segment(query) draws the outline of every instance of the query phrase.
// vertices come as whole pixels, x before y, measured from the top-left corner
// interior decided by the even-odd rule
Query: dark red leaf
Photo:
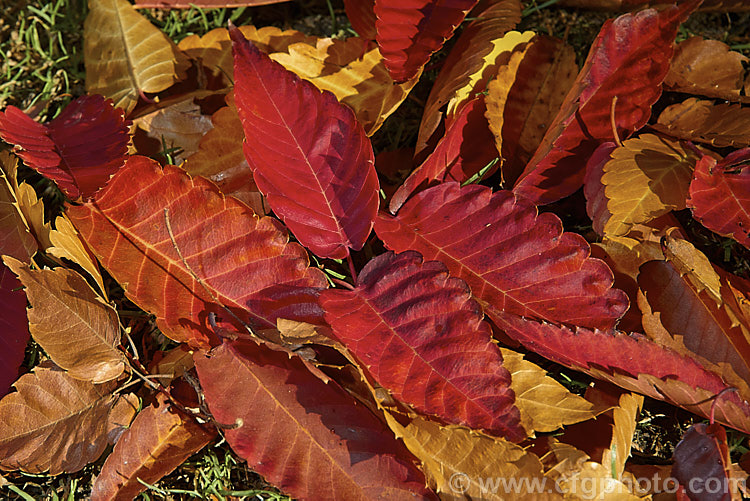
[[[374,166],[374,156],[369,140],[350,108],[340,104],[330,92],[323,92],[272,60],[244,38],[239,30],[231,29],[235,66],[235,99],[245,133],[244,151],[257,185],[275,213],[281,217],[300,242],[320,257],[345,258],[350,248],[360,250],[370,233],[378,206],[378,181]]]
[[[501,313],[492,319],[506,334],[522,343],[525,347],[548,359],[574,369],[586,372],[597,378],[604,379],[624,388],[666,401],[707,417],[710,415],[715,396],[731,387],[717,374],[707,369],[694,359],[680,354],[653,342],[639,334],[627,334],[617,331],[607,333],[600,331],[581,328],[572,329],[543,322],[532,321],[515,315]],[[750,408],[745,397],[733,392],[726,392],[715,403],[716,418],[730,426],[747,433],[750,429]]]
[[[492,192],[488,187],[472,185],[461,188],[457,183],[444,183],[417,194],[403,206],[396,217],[381,213],[376,221],[376,232],[389,248],[398,252],[409,249],[418,250],[426,259],[443,261],[453,275],[465,280],[490,316],[496,310],[540,319],[606,329],[611,328],[628,308],[628,298],[622,291],[612,288],[613,276],[606,264],[590,257],[590,246],[579,234],[563,233],[561,221],[552,213],[539,214],[533,205],[507,191]]]
[[[247,461],[249,466],[292,497],[311,500],[420,499],[437,499],[425,486],[425,479],[412,462],[413,458],[405,448],[371,412],[332,381],[326,383],[308,370],[300,358],[250,341],[238,341],[222,344],[207,356],[195,354],[196,367],[209,409],[218,422],[239,425],[224,431],[225,437],[235,452]]]
[[[279,317],[321,324],[322,312],[317,304],[316,289],[327,286],[321,271],[309,267],[308,255],[300,245],[290,242],[283,226],[273,218],[256,216],[248,207],[231,197],[224,198],[213,184],[200,177],[192,179],[181,169],[171,166],[161,167],[154,161],[144,157],[131,157],[126,164],[98,194],[94,200],[82,206],[68,208],[68,214],[94,253],[125,290],[127,296],[144,309],[155,314],[162,333],[178,341],[203,345],[215,336],[206,319],[210,310],[222,317],[229,316],[215,305],[210,295],[193,277],[178,254],[167,229],[164,210],[168,209],[175,241],[187,263],[220,302],[255,327],[273,327]]]
[[[591,48],[586,62],[555,120],[549,128],[542,142],[516,184],[514,191],[538,205],[553,202],[573,193],[582,185],[585,163],[600,143],[614,139],[610,117],[613,99],[617,98],[614,112],[618,135],[623,139],[644,125],[651,114],[651,106],[661,96],[661,84],[667,73],[673,50],[673,43],[679,24],[700,4],[700,0],[689,0],[677,6],[672,6],[660,11],[649,9],[633,14],[626,14],[605,23]]]
[[[452,36],[455,29],[464,19],[467,13],[477,4],[479,0],[416,0],[409,2],[398,0],[375,0],[374,10],[376,17],[377,42],[384,57],[386,67],[395,81],[402,82],[411,79],[429,59],[432,54],[441,48],[445,41]]]
[[[483,95],[466,104],[452,121],[445,134],[432,154],[409,176],[390,201],[389,210],[395,214],[408,197],[419,190],[443,181],[455,181],[462,184],[499,157],[485,115],[486,108]],[[499,165],[497,164],[484,173],[484,178],[492,175]]]
[[[26,346],[30,337],[26,312],[27,299],[21,283],[5,265],[0,264],[0,398],[8,393],[12,384],[18,377],[20,367],[24,359]]]
[[[725,236],[729,236],[750,249],[750,169],[747,165],[750,161],[750,147],[732,153],[720,162],[708,155],[704,155],[697,164],[694,173],[694,177],[690,185],[687,205],[692,209],[694,217],[710,230]]]
[[[676,478],[686,491],[690,499],[698,501],[728,501],[732,499],[731,491],[727,488],[731,479],[726,469],[730,466],[726,432],[723,427],[715,423],[709,425],[700,422],[690,427],[675,448],[673,455],[674,463],[671,474]]]
[[[586,211],[592,222],[592,228],[600,236],[604,236],[604,226],[611,216],[611,214],[607,208],[607,199],[605,193],[605,187],[601,180],[604,170],[604,166],[610,159],[610,155],[618,146],[612,142],[607,142],[601,144],[593,153],[589,159],[586,166],[584,182],[584,194],[586,198]]]
[[[347,17],[355,32],[362,38],[370,40],[375,40],[376,36],[376,17],[374,11],[375,0],[344,0],[344,4]]]
[[[57,182],[60,188],[71,198],[88,197],[98,190],[125,161],[129,139],[128,128],[131,122],[124,120],[124,111],[113,107],[112,101],[97,95],[79,97],[67,106],[59,116],[45,125],[37,123],[15,107],[9,106],[5,112],[0,112],[0,138],[16,146],[17,153],[27,165]]]
[[[461,279],[449,278],[445,265],[436,261],[424,262],[417,252],[405,252],[399,255],[389,252],[372,260],[360,273],[357,286],[353,291],[328,290],[321,293],[321,303],[335,335],[355,356],[379,384],[390,391],[396,398],[412,405],[419,411],[439,416],[444,421],[486,431],[517,441],[525,438],[518,409],[513,405],[514,395],[510,387],[510,374],[502,365],[502,354],[492,341],[491,328],[483,320],[481,308],[471,297],[469,289]]]

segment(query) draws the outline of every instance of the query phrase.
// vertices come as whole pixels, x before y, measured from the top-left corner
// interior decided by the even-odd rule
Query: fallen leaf
[[[117,313],[111,306],[102,301],[81,276],[73,271],[64,268],[33,270],[19,261],[6,257],[5,264],[19,277],[25,288],[30,306],[27,312],[30,332],[35,341],[42,347],[56,365],[66,370],[70,376],[97,384],[115,379],[123,373],[126,365],[124,354],[117,348],[120,343],[120,328]]]
[[[17,160],[8,152],[0,152],[0,255],[8,255],[20,260],[27,261],[32,257],[38,248],[37,241],[29,230],[29,226],[18,203],[15,183]]]
[[[510,386],[510,374],[503,368],[501,351],[493,342],[489,325],[483,322],[481,308],[470,296],[468,288],[462,280],[450,278],[444,265],[434,261],[424,262],[418,253],[411,251],[400,254],[386,253],[372,260],[360,273],[354,291],[326,290],[321,293],[320,301],[336,338],[345,345],[378,384],[388,390],[399,400],[424,413],[435,415],[445,422],[482,430],[517,442],[525,438]]]
[[[374,10],[375,0],[344,0],[344,3],[346,15],[354,30],[360,37],[370,40],[375,40],[376,36],[376,16]]]
[[[195,7],[212,9],[217,8],[235,8],[240,7],[266,5],[286,2],[291,0],[193,0],[189,1],[183,0],[135,0],[135,4],[139,8],[179,9],[190,9]]]
[[[11,271],[4,265],[0,265],[0,399],[8,393],[13,383],[19,377],[19,370],[25,358],[25,350],[30,337],[25,311],[26,303],[26,294],[20,289],[22,285]]]
[[[743,107],[739,104],[721,103],[715,104],[711,101],[694,98],[689,98],[681,103],[668,106],[659,116],[658,123],[654,125],[655,129],[677,138],[708,144],[721,148],[750,146],[750,108]]]
[[[207,356],[196,353],[196,366],[209,409],[218,422],[237,425],[223,431],[226,439],[236,453],[267,480],[292,496],[301,499],[435,499],[435,495],[426,490],[423,476],[415,466],[407,450],[367,408],[359,404],[334,382],[325,383],[307,370],[299,358],[251,341],[237,341],[222,344]],[[248,398],[237,399],[238,394]]]
[[[680,483],[687,492],[690,499],[713,500],[729,501],[736,498],[731,488],[729,471],[730,463],[726,432],[720,425],[713,423],[707,425],[703,423],[697,423],[689,428],[674,449],[672,474]]]
[[[414,77],[429,59],[432,54],[440,49],[447,39],[451,38],[455,29],[464,19],[467,13],[477,4],[478,0],[417,0],[407,4],[392,0],[375,0],[374,11],[376,18],[376,39],[385,60],[385,65],[395,82],[404,82]]]
[[[672,43],[681,22],[700,4],[700,0],[691,0],[659,11],[650,8],[633,14],[626,14],[605,23],[591,48],[586,61],[553,123],[549,126],[542,142],[514,187],[514,192],[539,205],[553,202],[573,193],[582,185],[584,174],[583,165],[600,143],[613,140],[615,134],[611,121],[613,101],[616,97],[614,112],[617,135],[626,137],[646,123],[651,114],[651,107],[661,95],[661,84],[668,71],[668,65],[673,53]]]
[[[92,94],[101,94],[113,100],[115,107],[122,108],[127,115],[133,110],[140,94],[160,92],[183,78],[187,67],[187,60],[167,36],[143,16],[126,0],[89,0],[89,13],[84,24],[84,59],[86,67],[86,91]]]
[[[155,314],[161,331],[174,340],[202,345],[217,339],[208,322],[209,311],[226,318],[226,313],[215,303],[211,293],[225,306],[255,327],[273,327],[278,317],[321,323],[323,316],[312,291],[327,286],[322,271],[309,267],[308,255],[300,245],[290,242],[282,225],[270,217],[259,218],[246,206],[232,198],[223,198],[212,183],[200,178],[192,179],[180,169],[172,166],[162,167],[153,160],[135,156],[129,160],[92,202],[68,209],[68,215],[101,263],[124,288],[127,296],[144,309]],[[172,242],[167,226],[166,208],[177,247]],[[195,279],[190,270],[198,275],[211,294]]]
[[[559,383],[547,375],[546,371],[537,365],[524,359],[522,354],[506,349],[501,349],[503,360],[503,366],[511,373],[511,388],[515,394],[515,404],[521,415],[521,423],[529,436],[533,436],[534,431],[543,433],[555,431],[563,426],[585,421],[595,416],[594,406],[585,399],[569,391]]]
[[[112,410],[118,408],[118,401],[127,397],[113,395],[114,382],[98,385],[75,379],[64,372],[53,368],[36,367],[33,372],[22,376],[14,385],[17,391],[9,394],[0,400],[0,469],[22,471],[35,474],[47,472],[51,475],[76,472],[99,457],[104,451],[108,442],[107,433],[110,419],[122,417]]]
[[[420,252],[426,260],[441,260],[453,275],[466,281],[490,317],[501,311],[529,317],[590,327],[610,329],[628,308],[627,296],[621,291],[612,288],[613,276],[606,264],[590,257],[590,247],[579,234],[563,233],[561,221],[552,213],[539,214],[534,206],[506,191],[492,193],[489,188],[477,185],[461,187],[456,183],[444,183],[418,193],[403,206],[396,217],[381,212],[376,220],[375,231],[388,248],[398,252],[410,249]]]
[[[374,155],[369,141],[350,109],[340,104],[331,93],[321,91],[269,59],[234,29],[231,33],[235,58],[235,98],[245,133],[244,151],[257,185],[276,214],[283,220],[300,242],[320,257],[345,258],[351,249],[360,250],[370,233],[379,202],[379,187],[374,165]]]
[[[154,403],[139,412],[132,424],[119,439],[112,452],[107,458],[93,483],[91,494],[92,501],[117,500],[132,500],[147,488],[142,482],[153,484],[174,470],[190,456],[212,441],[216,435],[216,430],[211,426],[201,426],[192,418],[172,409],[162,396]]]

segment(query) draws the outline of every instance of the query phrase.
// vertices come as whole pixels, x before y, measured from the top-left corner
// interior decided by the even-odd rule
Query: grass
[[[72,99],[85,93],[85,69],[83,63],[83,23],[87,13],[87,0],[9,0],[13,4],[0,11],[0,109],[13,104],[43,121],[54,118]],[[232,20],[236,24],[271,25],[294,28],[314,35],[343,36],[351,33],[340,2],[301,0],[297,2],[266,7],[206,10],[195,8],[177,11],[147,10],[144,14],[176,43],[192,34],[201,35]],[[173,473],[149,488],[139,499],[210,499],[277,500],[288,499],[263,482],[260,477],[247,469],[242,461],[221,441],[207,447],[192,457]],[[552,8],[556,0],[526,2],[520,30],[531,29],[567,39],[577,52],[579,64],[585,60],[588,48],[608,14]],[[14,500],[75,500],[85,498],[90,492],[91,482],[101,467],[102,459],[77,473],[57,476],[33,475],[16,472],[4,475],[10,484],[0,488],[0,498]],[[648,399],[638,427],[636,442],[642,454],[667,459],[681,435],[694,418],[688,413],[662,403]],[[376,150],[390,150],[413,144],[416,138],[421,110],[437,71],[428,71],[407,100],[388,120],[373,140]],[[680,32],[680,38],[699,35],[722,40],[734,47],[750,52],[750,15],[701,14],[693,17]],[[698,225],[687,228],[696,235],[702,249],[715,261],[747,277],[750,271],[750,253],[730,240],[718,237]],[[572,391],[582,394],[591,382],[587,377],[539,359],[540,364]],[[30,172],[25,173],[40,193],[50,190],[45,199],[59,206],[60,202],[50,182]],[[43,354],[38,348],[29,351],[27,367],[32,368]],[[742,452],[743,434],[730,434],[735,451]],[[568,229],[578,229],[580,217],[573,215]]]

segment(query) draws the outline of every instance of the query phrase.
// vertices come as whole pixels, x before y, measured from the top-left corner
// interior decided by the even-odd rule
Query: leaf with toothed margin
[[[612,288],[613,275],[605,263],[591,257],[589,244],[578,234],[563,232],[560,220],[552,213],[539,214],[533,205],[507,191],[492,192],[488,187],[474,185],[461,187],[456,183],[444,183],[418,193],[403,206],[395,217],[384,213],[378,215],[374,229],[387,247],[398,252],[409,249],[418,251],[428,260],[439,260],[446,264],[452,275],[464,279],[491,318],[497,310],[544,320],[598,328],[611,328],[627,309],[629,300],[624,292]]]
[[[489,325],[484,321],[480,306],[472,299],[467,286],[462,280],[449,277],[445,265],[436,261],[423,262],[418,252],[409,251],[397,255],[391,252],[375,257],[360,273],[357,286],[353,291],[329,290],[322,292],[320,300],[333,333],[354,355],[380,385],[392,392],[397,399],[412,405],[421,412],[436,415],[446,422],[483,430],[516,441],[522,440],[526,435],[520,423],[520,413],[513,403],[515,396],[510,388],[511,376],[502,365],[502,353],[493,342]]]

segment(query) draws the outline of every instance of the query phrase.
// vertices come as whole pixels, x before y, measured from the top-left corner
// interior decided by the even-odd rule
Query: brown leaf
[[[29,228],[18,203],[15,186],[17,158],[7,152],[0,152],[0,254],[10,256],[23,261],[28,261],[37,249],[37,243]]]
[[[125,0],[89,0],[89,13],[84,24],[84,56],[86,67],[86,88],[89,93],[103,95],[114,100],[114,106],[124,109],[127,115],[134,108],[140,94],[160,92],[182,78],[188,62],[167,36],[139,13]]]
[[[5,396],[0,402],[0,469],[11,470],[19,469],[31,473],[40,473],[48,471],[50,475],[77,471],[100,456],[107,445],[109,425],[112,418],[122,418],[112,409],[124,409],[116,405],[123,397],[113,396],[114,382],[98,385],[75,379],[58,369],[38,367],[31,373],[25,374],[15,384],[17,392]]]
[[[738,104],[720,103],[715,105],[710,101],[690,98],[680,103],[668,106],[660,115],[654,128],[672,136],[697,142],[710,144],[717,147],[741,147],[750,145],[750,108],[744,108]]]
[[[746,75],[744,65],[748,62],[748,58],[739,52],[731,51],[729,46],[717,40],[705,40],[700,37],[693,37],[678,44],[675,51],[668,74],[664,82],[665,89],[675,91],[734,101],[747,102],[749,97],[741,95]]]
[[[162,397],[155,403],[144,409],[137,415],[131,426],[122,436],[105,462],[93,485],[91,495],[92,501],[130,501],[147,488],[141,481],[152,484],[171,472],[181,464],[190,456],[212,441],[216,434],[215,428],[204,428],[192,419],[172,410]]]
[[[133,124],[146,132],[149,137],[155,139],[168,148],[180,148],[173,155],[176,165],[197,151],[199,143],[206,133],[213,128],[211,120],[208,116],[202,114],[200,108],[191,97],[133,120]]]
[[[4,262],[19,278],[24,285],[30,305],[28,312],[31,335],[57,365],[66,370],[72,377],[98,383],[102,383],[116,378],[124,371],[126,363],[123,354],[117,348],[120,342],[119,321],[115,310],[101,300],[81,276],[71,270],[63,268],[40,270],[31,270],[27,265],[8,257]]]
[[[503,186],[512,186],[541,142],[547,128],[557,113],[578,72],[574,50],[562,41],[540,34],[531,40],[523,50],[513,52],[507,65],[500,66],[496,77],[490,82],[486,99],[487,109],[486,115],[495,138],[496,146],[502,157]]]
[[[257,215],[267,215],[270,210],[262,195],[255,184],[252,173],[242,150],[244,134],[234,101],[233,93],[228,93],[226,99],[228,106],[220,108],[211,118],[213,126],[200,141],[197,151],[188,157],[181,166],[192,176],[201,176],[213,181],[225,195],[232,196],[240,200],[252,208]]]
[[[529,436],[536,432],[551,432],[563,426],[587,420],[595,416],[594,405],[581,397],[570,392],[559,383],[547,375],[546,371],[535,364],[524,359],[522,354],[505,349],[501,349],[503,357],[503,365],[511,374],[511,388],[516,395],[515,404],[519,409],[521,414],[521,423]]]

